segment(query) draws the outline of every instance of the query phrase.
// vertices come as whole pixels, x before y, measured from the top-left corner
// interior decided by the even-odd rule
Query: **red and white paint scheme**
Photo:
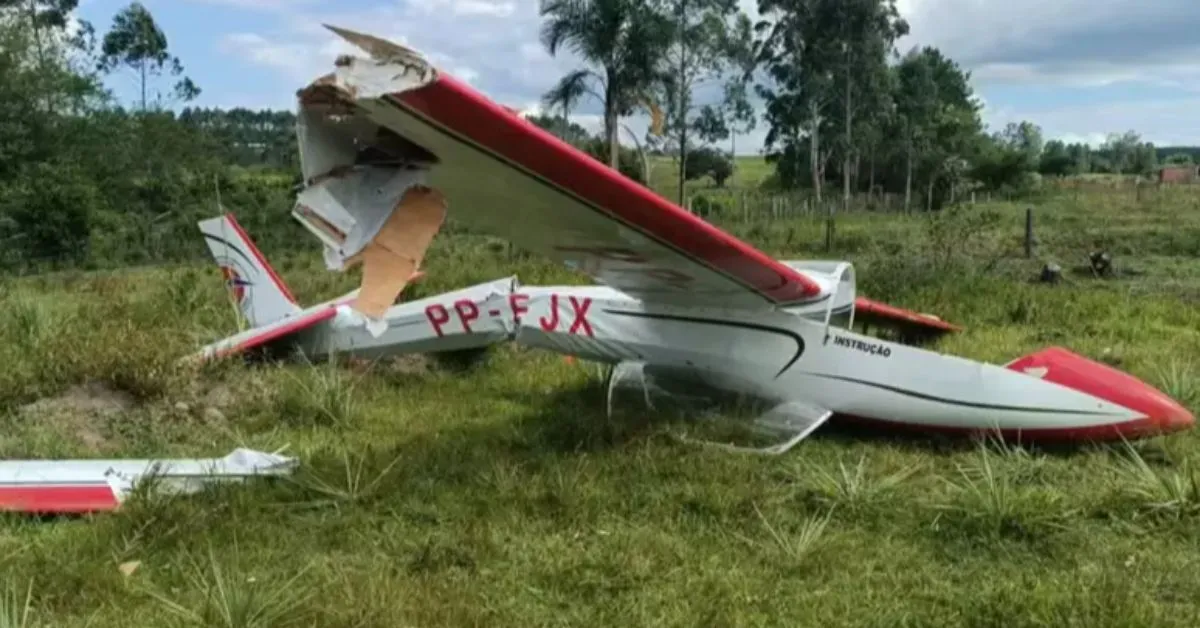
[[[236,449],[225,457],[217,459],[175,459],[153,460],[91,459],[63,460],[0,460],[0,510],[33,514],[80,514],[116,510],[141,483],[153,477],[156,489],[185,494],[195,492],[207,484],[222,481],[242,481],[250,477],[287,475],[293,471],[297,463],[294,458],[247,449]]]
[[[321,133],[302,131],[301,156],[306,172],[329,171],[326,177],[308,177],[306,191],[317,193],[332,178],[363,163],[360,153],[347,149],[389,134],[405,141],[392,143],[388,161],[427,171],[422,181],[445,194],[452,218],[500,236],[590,276],[598,286],[522,287],[512,278],[392,307],[384,336],[374,338],[331,303],[284,315],[283,285],[266,283],[270,296],[261,300],[252,293],[263,286],[257,265],[245,277],[252,311],[275,313],[274,321],[235,341],[242,347],[283,335],[303,342],[302,330],[317,334],[301,344],[359,352],[436,351],[485,345],[504,340],[616,365],[614,382],[629,373],[688,379],[721,390],[752,394],[777,404],[775,414],[784,414],[794,436],[770,451],[783,452],[833,416],[909,428],[966,433],[990,432],[1026,441],[1136,438],[1190,428],[1194,416],[1169,397],[1133,377],[1063,349],[1048,349],[1002,366],[981,363],[858,332],[855,322],[890,328],[906,335],[938,335],[959,329],[930,315],[916,314],[857,296],[853,265],[835,261],[778,261],[663,199],[430,65],[419,53],[374,37],[330,27],[338,35],[368,53],[368,58],[341,57],[334,72],[309,89],[327,90],[322,105],[301,104],[302,120],[322,120]],[[351,196],[342,196],[337,217],[355,216],[358,208]],[[361,221],[382,221],[378,216],[356,216]],[[292,213],[301,223],[314,217]]]

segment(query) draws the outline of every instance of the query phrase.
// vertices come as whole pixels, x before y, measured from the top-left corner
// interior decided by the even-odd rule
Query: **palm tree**
[[[545,96],[546,104],[562,106],[565,113],[582,95],[591,94],[603,104],[604,137],[609,146],[610,166],[616,169],[619,163],[619,118],[632,114],[635,108],[643,106],[652,87],[661,75],[660,65],[672,35],[672,23],[652,8],[647,0],[542,0],[540,13],[544,20],[541,29],[541,41],[552,56],[564,47],[578,56],[589,66],[569,73]]]

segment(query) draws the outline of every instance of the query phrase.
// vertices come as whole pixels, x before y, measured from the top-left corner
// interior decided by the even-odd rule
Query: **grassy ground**
[[[0,456],[221,456],[238,445],[270,450],[287,445],[304,463],[295,480],[250,485],[177,500],[136,499],[122,512],[78,520],[0,522],[0,573],[11,594],[1,611],[20,611],[28,594],[31,624],[45,626],[274,625],[339,626],[541,625],[1194,626],[1200,619],[1199,435],[1190,433],[1124,448],[1085,447],[1064,451],[1035,451],[954,441],[903,440],[828,427],[780,459],[744,457],[678,444],[651,420],[605,422],[596,370],[540,353],[504,347],[479,368],[463,373],[411,356],[357,370],[329,365],[245,366],[231,363],[197,372],[177,366],[174,359],[234,329],[215,268],[199,266],[99,275],[54,275],[0,283]],[[1037,207],[1038,259],[1020,257],[1023,206],[979,205],[935,219],[866,214],[841,217],[835,254],[859,265],[861,290],[877,298],[938,313],[969,328],[941,349],[970,357],[1001,362],[1052,343],[1117,364],[1200,410],[1196,365],[1200,349],[1200,196],[1180,190],[1142,197],[1093,194],[1048,200]],[[517,272],[528,282],[569,280],[565,272],[531,259],[513,259],[492,239],[458,236],[435,243],[424,293]],[[819,220],[742,224],[731,227],[774,255],[824,258]],[[276,263],[303,302],[312,302],[351,288],[356,278],[321,272],[315,247],[311,256]],[[1075,269],[1096,245],[1112,250],[1122,276],[1101,281]],[[1053,288],[1031,282],[1046,259],[1064,265],[1067,281]],[[139,561],[131,576],[117,568]]]
[[[734,173],[725,184],[729,188],[752,188],[758,186],[772,174],[771,166],[761,157],[753,156],[738,156],[734,163]],[[678,190],[678,161],[668,157],[651,157],[650,162],[650,187],[674,200]],[[709,187],[713,184],[710,178],[706,177],[702,179],[687,182],[688,191]]]

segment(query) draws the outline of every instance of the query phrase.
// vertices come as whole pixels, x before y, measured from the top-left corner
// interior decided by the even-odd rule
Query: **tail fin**
[[[301,311],[290,291],[230,212],[221,216],[207,219],[199,222],[200,229],[215,260],[220,267],[230,291],[242,313],[253,328],[274,322]]]

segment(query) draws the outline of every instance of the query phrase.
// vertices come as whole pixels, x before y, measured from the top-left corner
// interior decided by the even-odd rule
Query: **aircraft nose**
[[[1037,376],[1047,381],[1079,391],[1139,413],[1144,417],[1115,427],[1111,437],[1135,438],[1179,431],[1191,428],[1196,423],[1193,414],[1171,397],[1129,374],[1091,360],[1060,347],[1052,347],[1020,359],[1008,365],[1010,369]]]

